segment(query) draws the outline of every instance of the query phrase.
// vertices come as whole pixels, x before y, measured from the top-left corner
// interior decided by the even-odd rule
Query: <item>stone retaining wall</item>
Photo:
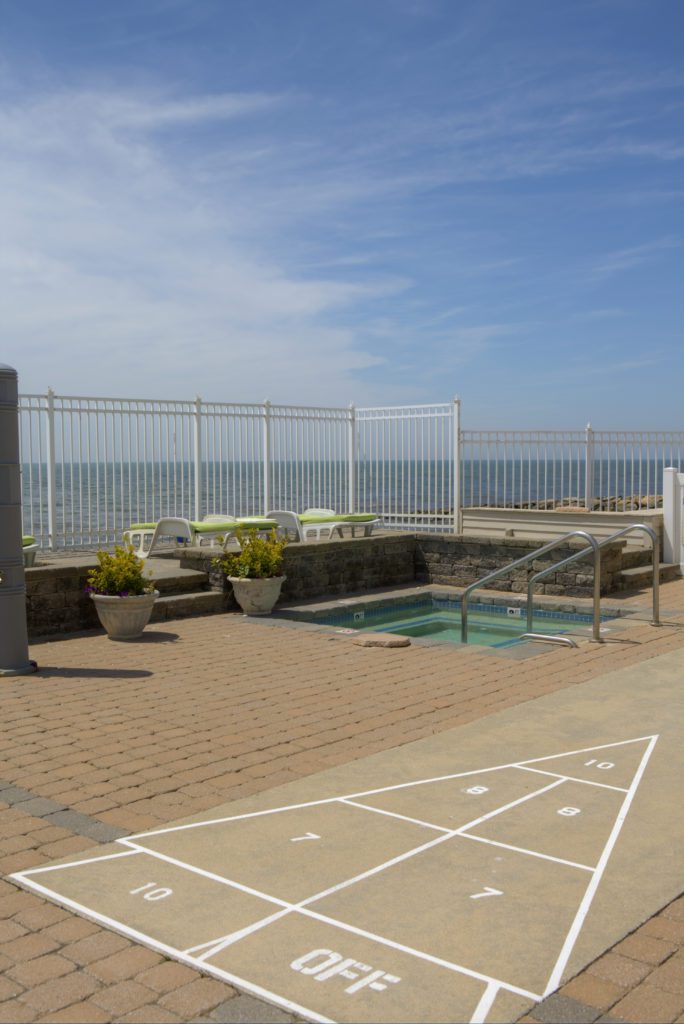
[[[323,543],[289,545],[285,551],[285,582],[281,598],[287,602],[327,596],[332,597],[414,582],[465,587],[492,570],[517,559],[539,546],[537,541],[514,538],[498,539],[398,533]],[[28,638],[93,629],[100,626],[93,603],[84,591],[88,569],[96,564],[95,556],[74,562],[26,569]],[[535,591],[540,594],[591,597],[593,592],[593,564],[589,557],[549,576]],[[196,548],[183,552],[180,566],[208,572],[211,590],[225,592],[224,609],[236,608],[231,587],[211,564],[217,552]],[[622,546],[617,544],[601,552],[601,594],[607,594],[619,588],[619,574],[622,564]],[[492,589],[521,593],[526,592],[528,571],[527,565],[493,582]],[[547,567],[583,545],[571,543],[530,564],[535,572]]]
[[[329,595],[335,596],[414,582],[465,587],[490,572],[539,548],[538,542],[520,539],[489,539],[402,533],[326,543],[289,545],[285,551],[285,574],[287,578],[282,591],[282,600],[299,600]],[[591,597],[593,593],[593,561],[587,557],[550,576],[539,584],[535,592],[542,594]],[[606,594],[615,589],[622,562],[622,546],[617,544],[601,551],[601,593]],[[195,549],[183,555],[181,566],[209,572],[213,587],[222,588],[223,580],[211,566],[212,554]],[[491,590],[526,592],[529,566],[524,566],[491,583]],[[580,542],[571,542],[530,563],[534,572],[543,570],[585,546]]]
[[[93,602],[85,592],[88,570],[98,565],[94,554],[92,559],[84,559],[77,564],[51,565],[39,566],[25,570],[27,601],[27,624],[29,639],[60,633],[69,633],[98,628],[100,624]]]
[[[415,551],[415,578],[417,582],[465,587],[487,574],[530,553],[539,547],[538,541],[518,539],[497,539],[417,535]],[[589,597],[593,595],[593,559],[589,555],[541,580],[534,590],[539,594]],[[568,542],[545,555],[495,580],[485,588],[508,592],[523,593],[527,591],[528,576],[548,568],[586,546],[581,542]],[[601,594],[605,595],[617,588],[617,581],[622,565],[622,544],[615,544],[601,551]]]
[[[411,534],[396,534],[325,543],[291,544],[285,550],[284,572],[287,577],[282,592],[282,600],[303,600],[324,595],[334,596],[413,582],[415,578],[415,557],[416,537]],[[214,555],[196,548],[184,553],[181,560],[182,567],[208,572],[212,588],[224,587],[223,577],[211,565]]]

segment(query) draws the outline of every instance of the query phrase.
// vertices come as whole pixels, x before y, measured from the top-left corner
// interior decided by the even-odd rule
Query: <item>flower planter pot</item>
[[[229,576],[237,602],[246,615],[269,615],[278,599],[285,576],[256,579],[239,578]]]
[[[130,640],[139,637],[142,633],[150,618],[155,600],[159,595],[158,590],[148,594],[120,597],[91,593],[91,597],[95,605],[98,616],[110,639],[117,640]]]

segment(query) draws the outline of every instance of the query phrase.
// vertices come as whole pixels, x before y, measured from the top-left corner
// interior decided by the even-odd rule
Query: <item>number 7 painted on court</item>
[[[475,899],[484,898],[490,896],[494,896],[503,895],[503,891],[488,886],[484,886],[484,891],[472,895],[468,898]]]

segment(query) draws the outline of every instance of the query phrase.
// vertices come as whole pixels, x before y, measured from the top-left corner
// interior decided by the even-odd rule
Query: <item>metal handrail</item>
[[[617,531],[598,543],[598,549],[602,548],[634,530],[640,530],[645,532],[650,536],[652,547],[653,579],[653,618],[651,624],[656,626],[661,624],[659,620],[659,568],[657,558],[657,551],[658,539],[654,530],[645,524],[634,524]],[[583,556],[588,552],[582,551],[575,553],[554,565],[535,574],[528,582],[527,595],[527,628],[528,632],[532,630],[533,617],[532,598],[534,587],[539,580],[560,569]],[[597,624],[600,619],[600,611],[597,619],[597,609],[600,598],[600,582],[595,565],[594,580],[594,641],[601,642],[600,637],[597,633]]]
[[[467,644],[468,599],[473,590],[542,555],[559,546],[573,536],[579,536],[589,541],[594,561],[593,607],[592,640],[599,643],[603,641],[600,635],[600,549],[633,531],[643,531],[650,537],[652,550],[652,575],[653,609],[651,625],[660,627],[659,612],[659,585],[658,536],[652,528],[642,523],[628,526],[612,534],[600,542],[592,535],[582,530],[573,531],[487,575],[466,588],[461,596],[461,641]],[[589,554],[589,547],[576,552],[549,567],[538,572],[529,580],[527,590],[527,631],[520,639],[545,639],[555,642],[567,642],[560,636],[533,633],[533,613],[532,600],[534,587],[540,579]]]
[[[533,632],[526,632],[520,636],[520,640],[530,640],[556,643],[577,649],[578,645],[574,640],[569,637],[561,635],[546,634]]]
[[[533,560],[554,549],[573,537],[581,537],[587,540],[593,550],[594,562],[594,638],[600,642],[600,612],[596,595],[597,585],[600,593],[600,559],[599,544],[592,535],[582,530],[574,530],[530,553],[496,570],[468,586],[461,595],[461,643],[467,643],[468,616],[468,603],[469,597],[473,590],[504,575],[508,572]],[[587,554],[587,549],[582,549],[576,556]]]
[[[651,540],[652,550],[652,580],[653,602],[652,604],[653,612],[651,625],[656,626],[662,625],[659,618],[659,583],[660,579],[659,566],[659,546],[658,537],[654,530],[645,524],[641,523],[639,524],[634,524],[612,535],[602,543],[607,543],[633,530],[640,530],[648,534]]]

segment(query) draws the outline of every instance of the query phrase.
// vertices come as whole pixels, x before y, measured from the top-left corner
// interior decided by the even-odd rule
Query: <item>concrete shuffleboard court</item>
[[[128,936],[314,1021],[512,1021],[682,891],[680,789],[683,768],[681,654],[674,652],[443,733],[287,785],[191,819],[125,839],[79,857],[12,875],[14,881]]]

